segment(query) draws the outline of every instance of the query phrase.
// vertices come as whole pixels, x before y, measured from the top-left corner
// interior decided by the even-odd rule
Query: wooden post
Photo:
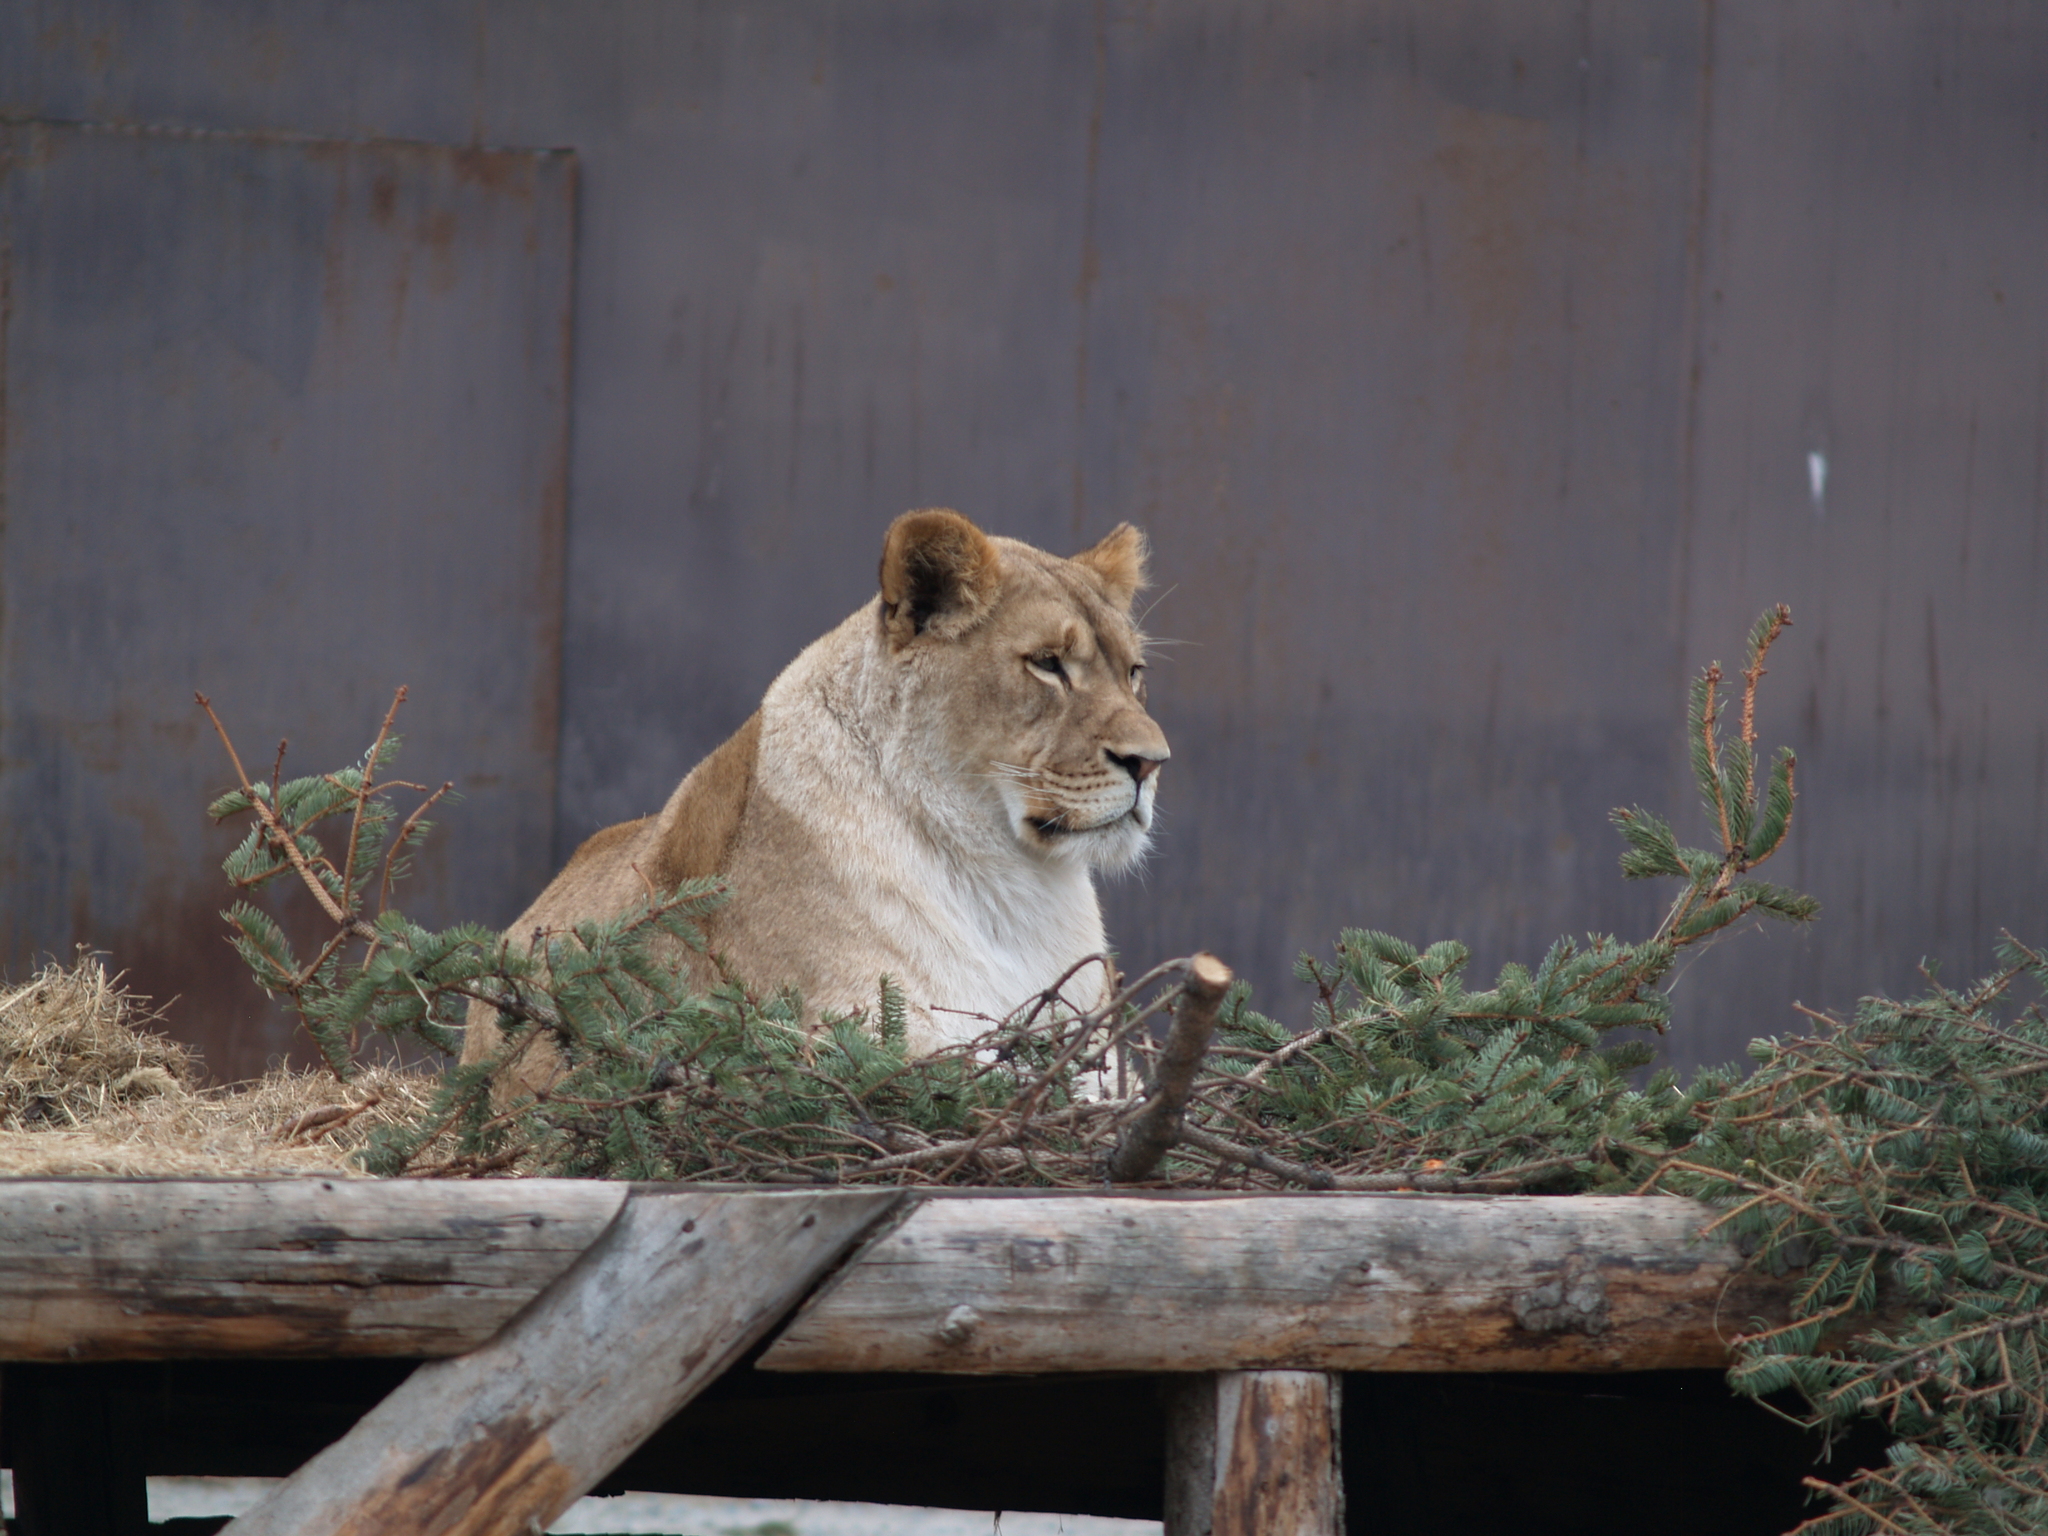
[[[896,1191],[768,1195],[635,1195],[610,1230],[550,1289],[481,1348],[465,1356],[425,1365],[343,1437],[226,1529],[238,1536],[521,1536],[544,1529],[772,1326],[830,1266],[897,1203]]]
[[[1344,1497],[1340,1466],[1339,1417],[1341,1378],[1323,1372],[1245,1371],[1195,1375],[1175,1384],[1168,1400],[1165,1536],[1339,1536],[1344,1524]]]

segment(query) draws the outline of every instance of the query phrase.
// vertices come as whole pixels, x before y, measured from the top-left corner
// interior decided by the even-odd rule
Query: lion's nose
[[[1135,754],[1121,754],[1105,749],[1106,755],[1111,761],[1128,772],[1136,783],[1141,784],[1160,767],[1162,759]]]

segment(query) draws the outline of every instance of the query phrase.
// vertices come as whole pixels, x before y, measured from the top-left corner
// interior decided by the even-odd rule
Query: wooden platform
[[[1401,1391],[1492,1372],[1559,1381],[1559,1401],[1597,1398],[1597,1377],[1628,1380],[1607,1399],[1624,1402],[1647,1381],[1693,1383],[1690,1405],[1766,1417],[1727,1398],[1712,1376],[1737,1329],[1784,1314],[1786,1285],[1747,1274],[1702,1207],[1670,1199],[718,1191],[564,1181],[46,1181],[0,1182],[0,1361],[8,1361],[6,1429],[18,1473],[34,1486],[18,1411],[96,1380],[112,1400],[204,1399],[238,1360],[260,1378],[289,1361],[448,1359],[377,1402],[387,1366],[355,1366],[359,1415],[292,1483],[300,1503],[235,1524],[242,1531],[523,1529],[524,1511],[629,1477],[632,1486],[875,1498],[1141,1514],[1166,1465],[1208,1490],[1170,1510],[1171,1531],[1360,1529],[1360,1419],[1393,1434]],[[1305,1430],[1288,1454],[1307,1459],[1351,1456],[1352,1516],[1308,1501],[1248,1512],[1231,1505],[1230,1424],[1276,1392],[1259,1423]],[[416,1504],[436,1432],[451,1446],[503,1446],[512,1419],[527,1437],[432,1508]],[[811,1453],[799,1467],[739,1450],[749,1432],[858,1444],[862,1461]],[[229,1472],[229,1465],[167,1465],[200,1454],[175,1424],[147,1432],[149,1471]],[[876,1461],[882,1443],[946,1443],[947,1465],[895,1476]],[[1064,1461],[1028,1491],[1033,1424]],[[265,1464],[274,1471],[330,1431],[302,1426],[299,1443]],[[965,1442],[931,1420],[934,1412],[984,1426]],[[689,1368],[649,1365],[673,1344]],[[1079,1465],[1093,1459],[1123,1470],[1097,1477]]]

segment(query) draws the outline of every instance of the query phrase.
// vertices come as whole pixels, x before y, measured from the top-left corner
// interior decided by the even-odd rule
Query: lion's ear
[[[883,625],[892,648],[900,648],[925,632],[952,639],[967,632],[982,620],[994,605],[1000,582],[1000,563],[995,544],[965,517],[946,508],[906,512],[892,523],[885,536],[880,569]]]
[[[1096,545],[1074,556],[1073,560],[1094,572],[1101,580],[1112,603],[1127,610],[1136,594],[1148,586],[1148,544],[1144,533],[1129,523],[1121,523]]]

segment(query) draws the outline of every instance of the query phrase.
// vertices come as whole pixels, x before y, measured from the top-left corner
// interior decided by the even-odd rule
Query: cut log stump
[[[1336,1536],[1344,1529],[1344,1499],[1339,1456],[1340,1378],[1326,1373],[1294,1371],[1243,1371],[1191,1376],[1176,1384],[1169,1395],[1165,1536]]]
[[[1141,1110],[1125,1128],[1109,1161],[1108,1174],[1113,1181],[1132,1182],[1149,1177],[1176,1141],[1195,1077],[1216,1028],[1219,1011],[1234,978],[1230,968],[1206,951],[1193,957],[1161,1056],[1150,1096]]]
[[[627,1201],[617,1221],[569,1271],[484,1346],[465,1356],[425,1365],[351,1430],[228,1528],[235,1536],[518,1536],[542,1530],[739,1356],[800,1299],[819,1277],[896,1205],[895,1191],[768,1195],[640,1194]]]

